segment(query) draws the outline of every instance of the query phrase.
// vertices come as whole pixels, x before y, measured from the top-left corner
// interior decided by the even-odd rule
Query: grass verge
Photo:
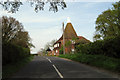
[[[76,54],[68,54],[62,55],[64,54],[59,55],[59,57],[65,58],[80,62],[81,63],[87,64],[90,65],[95,66],[99,68],[101,68],[114,72],[120,73],[120,67],[119,69],[120,65],[120,59],[113,58],[101,55],[97,55],[83,54],[78,53]]]
[[[30,56],[26,58],[22,60],[21,60],[14,64],[8,64],[4,66],[2,66],[2,78],[9,78],[11,76],[21,68],[26,64],[32,60],[34,56]]]

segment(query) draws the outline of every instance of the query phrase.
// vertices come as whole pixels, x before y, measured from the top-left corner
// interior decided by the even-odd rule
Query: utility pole
[[[64,28],[64,21],[62,26],[63,28],[63,54],[65,54],[65,39]]]

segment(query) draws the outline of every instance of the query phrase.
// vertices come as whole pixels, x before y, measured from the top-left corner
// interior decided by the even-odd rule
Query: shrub
[[[30,55],[30,51],[29,48],[24,48],[20,46],[15,45],[10,43],[3,43],[2,46],[2,64],[5,65],[11,63],[15,63],[20,60]]]
[[[119,44],[120,40],[120,37],[119,36],[117,37],[112,38],[114,37],[110,38],[109,38],[102,40],[98,40],[94,42],[92,42],[88,44],[84,44],[76,45],[76,50],[78,53],[89,54],[99,54],[111,57],[120,58],[120,42]]]
[[[59,51],[60,54],[63,54],[63,47],[62,45]]]

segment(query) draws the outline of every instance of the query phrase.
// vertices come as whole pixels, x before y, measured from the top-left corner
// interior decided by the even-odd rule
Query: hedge
[[[88,44],[84,44],[76,45],[76,52],[80,53],[78,52],[82,53],[87,54],[100,54],[106,56],[117,58],[120,58],[120,36],[116,37],[109,38],[102,40],[98,40],[94,42],[92,42]]]
[[[2,64],[4,65],[12,63],[15,63],[20,60],[30,55],[30,49],[29,48],[25,48],[14,44],[8,43],[2,43]]]

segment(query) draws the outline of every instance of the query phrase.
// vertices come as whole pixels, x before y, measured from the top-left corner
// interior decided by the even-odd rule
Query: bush
[[[3,80],[7,78],[9,78],[20,69],[26,64],[32,60],[34,56],[32,55],[29,56],[23,59],[18,61],[17,63],[13,64],[8,64],[2,67],[2,78]]]
[[[62,46],[59,51],[60,54],[63,54],[63,46]]]
[[[119,36],[117,37],[112,38],[114,37],[110,38],[109,38],[102,40],[98,40],[94,42],[92,42],[88,44],[84,44],[76,45],[76,50],[78,53],[91,54],[99,54],[111,57],[120,58],[120,42],[119,44],[120,40],[120,37]]]
[[[2,64],[4,65],[12,63],[15,63],[20,60],[30,55],[30,51],[29,48],[24,48],[20,46],[15,45],[10,43],[3,43],[2,46]]]

